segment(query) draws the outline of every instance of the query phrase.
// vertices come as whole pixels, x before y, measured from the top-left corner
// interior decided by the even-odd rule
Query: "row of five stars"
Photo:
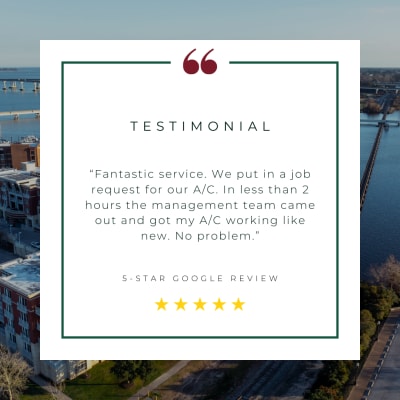
[[[176,305],[176,310],[181,310],[185,311],[186,309],[185,307],[188,302],[184,302],[181,297],[178,302],[174,302]],[[222,299],[218,298],[218,300],[214,302],[212,302],[215,306],[215,310],[224,310],[224,305],[227,303],[220,300]],[[208,303],[201,300],[203,299],[199,298],[198,302],[194,302],[192,303],[196,305],[196,310],[205,310],[204,306]],[[243,310],[242,306],[246,303],[241,301],[240,300],[239,298],[234,302],[231,303],[234,305],[234,310]],[[166,307],[168,303],[161,298],[160,301],[154,303],[158,306],[158,310],[166,310]]]

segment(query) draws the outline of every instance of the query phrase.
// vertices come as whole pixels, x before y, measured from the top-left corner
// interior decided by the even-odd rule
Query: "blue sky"
[[[79,0],[58,1],[54,0],[18,1],[4,0],[2,6],[0,30],[0,66],[39,66],[39,39],[343,39],[361,39],[361,66],[377,66],[400,67],[400,0],[394,0],[244,0],[203,0],[199,1],[179,0],[99,0],[95,1]]]

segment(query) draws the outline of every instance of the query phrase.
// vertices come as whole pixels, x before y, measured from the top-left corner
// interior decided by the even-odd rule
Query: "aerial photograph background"
[[[0,272],[0,318],[0,398],[12,399],[19,393],[22,399],[137,399],[186,400],[193,399],[254,400],[273,399],[288,400],[313,399],[394,399],[400,388],[400,359],[398,338],[400,281],[400,189],[399,178],[400,126],[399,96],[400,84],[400,2],[393,0],[318,1],[314,0],[250,1],[227,0],[198,2],[149,0],[145,2],[116,0],[54,2],[49,0],[37,2],[23,0],[3,3],[0,30],[0,111],[40,110],[40,40],[147,40],[156,39],[315,40],[361,40],[360,63],[360,121],[360,151],[360,182],[368,168],[370,173],[364,189],[360,219],[361,228],[360,265],[347,267],[360,268],[361,295],[360,360],[314,361],[243,360],[239,361],[208,360],[186,361],[48,360],[40,364],[37,359],[40,318],[39,289],[33,303],[13,305],[6,303],[7,285],[2,283],[7,270],[29,261],[33,266],[39,256],[40,211],[21,222],[19,214],[0,214]],[[29,158],[24,161],[35,165],[29,171],[30,193],[36,193],[40,187],[40,119],[32,115],[20,115],[18,120],[0,117],[0,145],[31,150]],[[24,305],[36,316],[25,328],[36,332],[12,330],[7,325],[10,313],[21,313]],[[0,153],[1,168],[23,169],[11,161],[7,161]],[[0,171],[0,181],[19,181]],[[8,373],[10,364],[16,366],[16,373],[9,379]],[[24,82],[13,89],[12,82],[22,78]],[[16,325],[21,314],[15,314]],[[25,346],[18,356],[21,343]]]

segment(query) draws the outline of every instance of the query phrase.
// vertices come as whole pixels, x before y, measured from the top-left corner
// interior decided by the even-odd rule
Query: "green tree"
[[[19,398],[19,394],[25,389],[28,378],[32,373],[32,369],[24,360],[19,353],[12,353],[4,346],[0,345],[0,394],[1,398],[12,400],[15,400]]]
[[[365,352],[369,348],[372,336],[375,334],[377,326],[372,314],[369,310],[363,309],[365,310],[361,310],[360,317],[360,349],[361,357]]]
[[[382,284],[378,285],[373,285],[362,282],[360,290],[360,306],[361,310],[366,309],[370,311],[373,317],[376,321],[380,321],[384,319],[389,315],[391,308],[398,300],[396,293],[392,289],[382,286]]]
[[[149,375],[152,371],[153,370],[153,366],[152,361],[146,360],[142,360],[139,365],[137,369],[137,373],[138,375],[143,381],[146,380]]]
[[[375,334],[376,328],[376,324],[374,319],[370,311],[365,309],[361,310],[360,317],[360,334],[366,333],[369,337],[371,337]]]
[[[364,333],[360,335],[360,353],[361,357],[363,356],[368,349],[370,345],[371,341],[371,337],[368,335]]]
[[[337,361],[333,360],[331,361],[324,361],[324,367],[321,373],[321,384],[324,386],[336,389],[341,389],[344,385],[349,379],[351,370],[353,365],[353,361],[345,361],[341,360]]]
[[[337,389],[332,388],[324,386],[321,386],[310,395],[309,399],[312,400],[343,400],[343,397]]]
[[[152,370],[152,362],[145,360],[140,361],[128,360],[117,360],[119,361],[114,361],[114,365],[111,367],[110,371],[120,379],[125,380],[129,383],[133,383],[134,379],[138,377],[144,381]]]

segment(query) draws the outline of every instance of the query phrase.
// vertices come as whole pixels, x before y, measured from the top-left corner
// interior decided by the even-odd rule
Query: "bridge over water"
[[[400,126],[400,120],[392,120],[382,119],[378,120],[366,119],[361,119],[360,122],[361,125],[369,125],[378,126],[382,125],[387,127],[388,126],[392,125],[393,126]]]
[[[40,83],[40,78],[12,78],[6,77],[8,78],[3,77],[5,78],[0,78],[0,81],[4,82],[15,82],[13,81],[20,82],[33,82]]]
[[[394,87],[378,86],[374,86],[372,87],[360,87],[360,92],[363,93],[367,93],[378,94],[379,92],[399,94],[400,88],[395,86]]]
[[[374,166],[375,160],[377,155],[380,142],[384,128],[390,125],[386,124],[391,121],[386,119],[387,113],[395,98],[395,95],[390,95],[385,101],[383,108],[383,116],[382,120],[377,120],[379,128],[368,160],[360,183],[360,211],[361,213],[364,204],[368,187]]]
[[[8,111],[4,111],[0,112],[0,118],[3,117],[11,117],[15,120],[19,119],[19,116],[22,115],[31,115],[35,118],[39,118],[40,116],[40,110],[38,109],[35,109],[31,110],[22,110]]]
[[[8,90],[9,89],[14,91],[19,89],[20,91],[24,91],[24,82],[33,83],[33,91],[36,92],[40,90],[40,81],[41,80],[37,79],[25,78],[27,79],[14,79],[8,80],[4,79],[0,79],[3,83],[3,85],[2,89],[4,92]],[[16,84],[18,83],[19,85]]]

